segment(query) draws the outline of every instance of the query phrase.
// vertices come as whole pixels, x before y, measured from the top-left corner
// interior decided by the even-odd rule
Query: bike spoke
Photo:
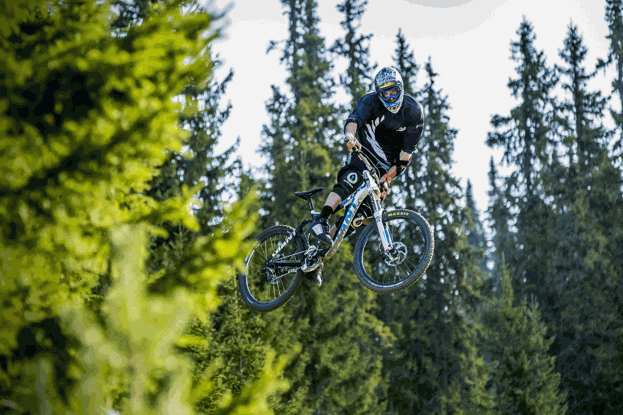
[[[403,281],[409,279],[419,266],[423,259],[422,255],[424,251],[426,242],[423,233],[418,224],[403,217],[388,219],[386,225],[391,242],[395,250],[394,254],[395,258],[391,260],[383,256],[383,248],[380,235],[376,232],[370,235],[364,246],[363,251],[364,268],[371,279],[380,284],[389,286],[399,284]]]
[[[286,261],[298,261],[302,256],[302,252],[298,250],[295,240],[284,246],[282,244],[289,235],[282,233],[270,236],[258,243],[249,255],[247,265],[247,281],[248,291],[255,300],[262,303],[269,303],[278,299],[288,292],[289,289],[296,280],[296,273],[300,271],[300,267],[294,268],[282,264],[286,264]],[[280,253],[276,253],[281,246]]]

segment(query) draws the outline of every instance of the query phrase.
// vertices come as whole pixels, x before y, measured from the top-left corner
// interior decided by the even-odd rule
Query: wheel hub
[[[400,242],[394,242],[392,250],[389,251],[384,254],[384,260],[387,265],[394,267],[403,263],[407,256],[407,247],[404,243]]]
[[[270,267],[264,267],[264,272],[266,276],[267,281],[272,285],[276,285],[280,282],[281,278],[282,277],[278,276],[274,268]]]

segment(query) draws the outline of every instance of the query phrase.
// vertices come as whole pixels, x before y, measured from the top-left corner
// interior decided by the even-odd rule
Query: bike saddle
[[[317,193],[323,190],[322,186],[314,189],[306,191],[299,192],[295,192],[294,194],[299,197],[305,200],[309,200],[310,199]]]

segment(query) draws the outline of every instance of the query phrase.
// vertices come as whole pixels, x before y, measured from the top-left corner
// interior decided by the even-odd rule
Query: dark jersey
[[[359,142],[374,154],[383,167],[387,170],[399,160],[400,152],[413,153],[421,137],[424,124],[424,115],[422,106],[410,95],[405,94],[400,110],[395,114],[387,110],[374,91],[359,99],[354,110],[347,119],[346,124],[353,122],[357,124],[357,133]]]

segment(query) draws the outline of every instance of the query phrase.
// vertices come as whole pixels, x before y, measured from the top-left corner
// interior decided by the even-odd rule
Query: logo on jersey
[[[406,127],[401,127],[396,130],[396,131],[401,132],[406,130]]]

